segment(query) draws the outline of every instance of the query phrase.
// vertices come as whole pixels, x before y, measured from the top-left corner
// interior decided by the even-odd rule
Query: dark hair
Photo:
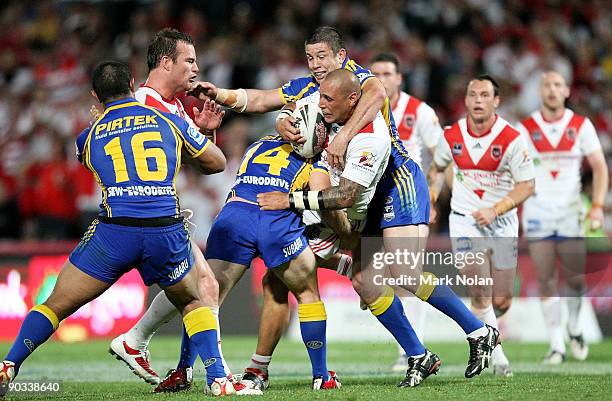
[[[306,45],[321,43],[326,43],[332,50],[334,54],[338,54],[339,50],[345,48],[345,44],[339,31],[332,27],[328,26],[323,26],[318,28],[306,39],[305,44]]]
[[[155,68],[160,64],[162,57],[166,56],[171,58],[175,63],[178,55],[177,50],[177,43],[180,41],[193,45],[194,43],[192,38],[189,34],[181,32],[175,29],[165,28],[155,34],[155,37],[148,47],[147,54],[147,63],[149,72]]]
[[[380,53],[376,55],[370,60],[370,65],[377,62],[389,62],[395,65],[396,69],[396,72],[399,72],[400,67],[398,58],[393,54],[391,53]]]
[[[491,76],[488,74],[480,74],[472,79],[470,82],[475,80],[482,81],[489,81],[493,85],[494,91],[494,96],[499,96],[499,85],[495,79]]]
[[[129,68],[125,63],[114,61],[104,61],[96,66],[92,73],[92,87],[100,102],[104,104],[118,98],[131,95],[130,83],[132,79],[132,75]]]

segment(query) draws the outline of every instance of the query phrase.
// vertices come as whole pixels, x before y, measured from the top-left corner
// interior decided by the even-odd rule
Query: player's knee
[[[541,279],[543,280],[539,280],[540,296],[543,297],[552,297],[556,295],[557,291],[557,285],[555,280],[549,279]]]
[[[497,317],[503,316],[509,309],[512,303],[512,297],[495,297],[493,301],[493,306]]]
[[[471,303],[473,308],[480,309],[485,309],[489,307],[492,303],[491,298],[492,297],[481,294],[472,294],[471,297]]]
[[[360,273],[358,274],[354,274],[351,280],[352,285],[357,294],[361,295],[363,291],[363,284],[361,275]]]

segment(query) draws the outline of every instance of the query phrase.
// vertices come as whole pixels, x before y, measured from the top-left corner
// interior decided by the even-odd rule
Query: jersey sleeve
[[[417,135],[419,135],[427,148],[433,148],[438,144],[443,131],[440,125],[439,120],[434,110],[428,105],[422,102],[417,111]]]
[[[350,70],[356,75],[359,80],[361,87],[363,87],[366,81],[374,77],[370,70],[361,66],[354,61],[349,59],[346,63],[344,68]]]
[[[340,177],[342,177],[359,184],[367,188],[372,184],[385,161],[385,157],[389,150],[384,147],[389,144],[380,140],[379,136],[371,134],[360,134],[353,138],[349,143],[346,156],[345,167]]]
[[[315,80],[311,77],[299,77],[301,78],[293,79],[286,83],[278,89],[279,95],[281,99],[284,104],[295,102],[300,99],[312,88],[316,86]]]
[[[442,168],[447,167],[452,161],[452,155],[450,147],[443,133],[440,137],[435,151],[433,160],[436,165]]]
[[[509,146],[508,150],[509,156],[510,171],[515,182],[527,181],[535,178],[535,174],[533,162],[526,143],[525,138],[520,134]]]
[[[91,127],[87,127],[89,128],[84,129],[78,136],[75,143],[76,151],[76,156],[79,162],[83,164],[83,157],[84,147],[89,133],[91,129]]]
[[[601,149],[601,145],[594,126],[588,117],[583,123],[580,134],[578,137],[580,142],[580,150],[584,155],[588,155],[596,151]]]
[[[181,136],[184,141],[184,147],[191,156],[195,158],[202,154],[210,145],[210,140],[196,128],[189,124],[186,120],[174,115],[170,113],[163,113],[165,117],[171,120],[178,129]]]

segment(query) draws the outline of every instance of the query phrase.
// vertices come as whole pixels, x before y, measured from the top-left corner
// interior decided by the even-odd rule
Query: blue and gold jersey
[[[390,102],[387,96],[381,111],[389,128],[391,135],[391,153],[389,161],[389,168],[398,168],[404,164],[410,158],[400,139],[393,117]],[[314,77],[312,75],[291,80],[278,89],[280,97],[285,104],[293,102],[311,95],[319,89],[319,85]],[[347,57],[341,67],[354,73],[359,80],[362,88],[366,81],[375,77],[368,69],[361,66],[351,59]]]
[[[204,135],[192,127],[184,120],[170,113],[165,113],[139,103],[135,99],[129,98],[107,104],[104,113],[89,127],[80,134],[76,141],[77,157],[94,175],[102,189],[102,202],[100,206],[100,215],[108,217],[150,218],[157,217],[178,216],[180,208],[175,183],[181,163],[181,154],[184,150],[190,157],[197,157],[206,150],[210,143]]]
[[[246,151],[243,157],[237,174],[235,183],[228,197],[236,196],[257,203],[257,194],[274,191],[289,192],[306,188],[313,170],[327,171],[323,164],[318,161],[319,156],[312,159],[305,159],[295,152],[290,144],[279,136],[266,136],[252,144]]]

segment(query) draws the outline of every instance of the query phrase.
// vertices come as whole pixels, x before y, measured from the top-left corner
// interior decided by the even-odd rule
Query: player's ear
[[[134,87],[135,83],[135,81],[133,77],[132,77],[129,84],[129,88],[132,93],[136,92],[135,91]]]
[[[101,103],[97,95],[93,89],[91,90],[90,91],[90,95],[95,98],[98,103]]]
[[[171,69],[173,62],[173,61],[170,57],[166,56],[162,56],[160,62],[160,66],[164,69],[168,71]]]
[[[341,67],[347,56],[347,54],[346,49],[342,48],[337,52],[338,62]]]
[[[349,100],[351,107],[353,107],[358,103],[359,99],[359,94],[356,92],[352,92],[349,96]]]
[[[500,98],[499,95],[494,97],[494,107],[496,108],[498,107],[500,102]]]

